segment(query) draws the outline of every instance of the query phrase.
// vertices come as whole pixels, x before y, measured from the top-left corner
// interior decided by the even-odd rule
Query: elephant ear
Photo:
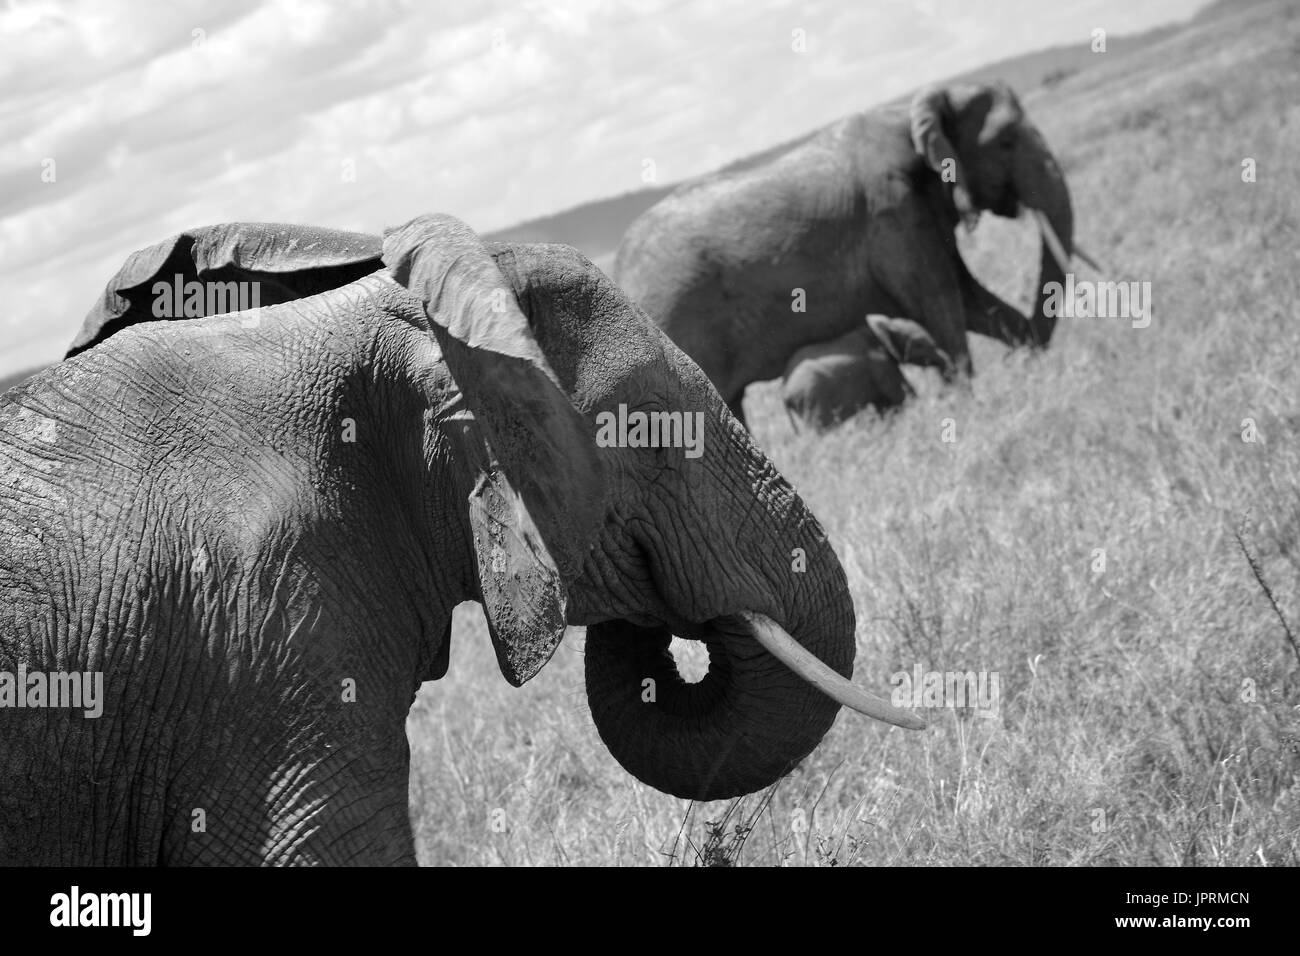
[[[517,686],[534,676],[552,655],[566,628],[567,580],[576,575],[603,513],[603,480],[591,426],[570,401],[569,392],[549,364],[513,291],[479,237],[460,221],[448,216],[422,216],[385,234],[383,259],[396,279],[422,302],[445,361],[488,443],[469,502],[469,517],[483,603],[498,662],[506,679]]]
[[[269,223],[229,223],[191,229],[130,255],[106,287],[98,302],[91,308],[65,357],[70,357],[93,346],[129,325],[163,319],[186,318],[235,310],[222,307],[210,308],[215,301],[227,302],[224,283],[232,282],[256,283],[257,305],[267,306],[295,300],[345,285],[381,268],[381,239],[377,236],[319,228]],[[221,289],[220,297],[206,294],[178,301],[171,295],[172,309],[158,309],[155,285],[161,282],[170,290],[185,290],[187,283],[200,283],[203,289]]]
[[[953,122],[954,112],[947,89],[939,86],[932,86],[923,89],[914,96],[909,111],[911,136],[914,149],[928,167],[944,178],[944,162],[952,160],[953,182],[945,181],[959,216],[969,229],[978,220],[979,210],[975,207],[967,186],[961,160],[945,128]]]

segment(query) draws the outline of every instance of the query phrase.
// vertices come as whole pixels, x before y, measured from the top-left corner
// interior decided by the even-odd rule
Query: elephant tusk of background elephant
[[[1063,274],[1070,272],[1070,255],[1065,249],[1045,213],[1033,208],[1032,212],[1036,220],[1045,243],[1047,247]]]
[[[770,653],[797,674],[836,702],[875,719],[911,730],[925,730],[926,723],[912,714],[868,693],[841,676],[800,644],[783,629],[769,618],[759,613],[742,612],[740,616],[755,639]]]
[[[1063,246],[1045,214],[1039,210],[1032,210],[1045,240],[1051,253],[1061,267],[1062,272],[1069,272],[1070,255],[1066,253]],[[1073,256],[1078,258],[1095,271],[1099,273],[1105,273],[1103,269],[1096,260],[1076,244],[1073,250]]]

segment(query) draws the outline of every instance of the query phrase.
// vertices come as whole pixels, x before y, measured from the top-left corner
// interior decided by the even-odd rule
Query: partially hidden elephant
[[[1057,320],[1047,313],[1045,285],[1064,279],[1073,249],[1073,216],[1068,186],[1058,163],[1009,86],[999,83],[922,89],[907,107],[866,111],[841,119],[757,164],[712,174],[682,185],[631,223],[615,255],[614,279],[704,371],[742,422],[742,398],[748,384],[781,376],[790,357],[801,347],[838,338],[858,326],[866,314],[875,313],[918,321],[949,361],[942,371],[948,380],[973,374],[966,334],[969,330],[1013,344],[1047,345]],[[1032,209],[1043,236],[1035,314],[1027,317],[982,286],[971,274],[958,252],[954,230],[961,221],[971,226],[982,210],[1012,218],[1023,208]]]
[[[704,375],[589,261],[566,245],[486,243],[452,217],[426,215],[380,237],[290,226],[233,224],[193,230],[130,256],[92,312],[68,357],[0,398],[0,864],[413,864],[415,856],[408,812],[407,712],[421,683],[447,673],[453,607],[480,601],[501,672],[512,685],[529,681],[552,656],[568,625],[586,626],[585,683],[592,718],[610,753],[634,776],[667,793],[706,801],[751,792],[778,780],[817,746],[843,703],[901,727],[925,724],[852,684],[856,615],[844,572],[818,521],[731,415]],[[705,643],[711,660],[707,677],[684,683],[668,649],[672,634]],[[256,288],[258,307],[222,312],[228,306]]]
[[[872,315],[862,325],[829,342],[820,342],[797,349],[788,362],[782,382],[782,399],[795,431],[805,428],[820,432],[832,428],[870,405],[882,413],[899,407],[914,391],[900,367],[904,364],[944,368],[950,360],[919,325],[911,320]]]

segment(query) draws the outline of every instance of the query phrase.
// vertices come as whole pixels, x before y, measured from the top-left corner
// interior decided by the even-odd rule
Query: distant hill
[[[1121,58],[1145,49],[1179,32],[1185,24],[1171,24],[1133,35],[1107,35],[1105,55],[1094,53],[1087,42],[1054,47],[992,63],[955,76],[948,82],[959,83],[978,83],[1002,80],[1018,91],[1027,92],[1041,86],[1051,87],[1070,76],[1099,64],[1107,58]]]
[[[495,231],[486,237],[498,241],[561,242],[577,247],[607,271],[620,239],[632,221],[678,186],[679,182],[647,188],[592,202]],[[1001,79],[1022,93],[1056,85],[1103,62],[1110,63],[1151,47],[1178,33],[1187,24],[1173,24],[1130,35],[1108,35],[1105,57],[1092,52],[1088,43],[1054,47],[1005,59],[949,78],[948,83],[979,82]],[[1217,0],[1194,15],[1191,23],[1200,23],[1239,12],[1243,7],[1256,5],[1267,0]],[[725,165],[724,170],[738,170],[753,166],[809,138],[811,132]],[[888,106],[906,102],[911,93],[876,106]]]
[[[584,204],[559,213],[531,220],[485,235],[487,239],[497,241],[539,242],[563,242],[574,246],[592,257],[614,249],[629,223],[677,186],[671,185],[644,189]]]

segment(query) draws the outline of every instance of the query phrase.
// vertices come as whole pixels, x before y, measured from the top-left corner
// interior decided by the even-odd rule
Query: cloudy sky
[[[1094,26],[1118,35],[1185,18],[1205,0],[810,0],[801,3],[770,0],[553,0],[549,2],[482,0],[319,2],[315,0],[99,0],[84,4],[4,0],[0,17],[0,286],[7,306],[0,318],[0,376],[57,359],[96,296],[127,253],[193,225],[235,220],[299,221],[375,232],[428,210],[452,212],[483,231],[640,187],[647,158],[661,184],[691,176],[946,75],[1044,46],[1087,42]]]

